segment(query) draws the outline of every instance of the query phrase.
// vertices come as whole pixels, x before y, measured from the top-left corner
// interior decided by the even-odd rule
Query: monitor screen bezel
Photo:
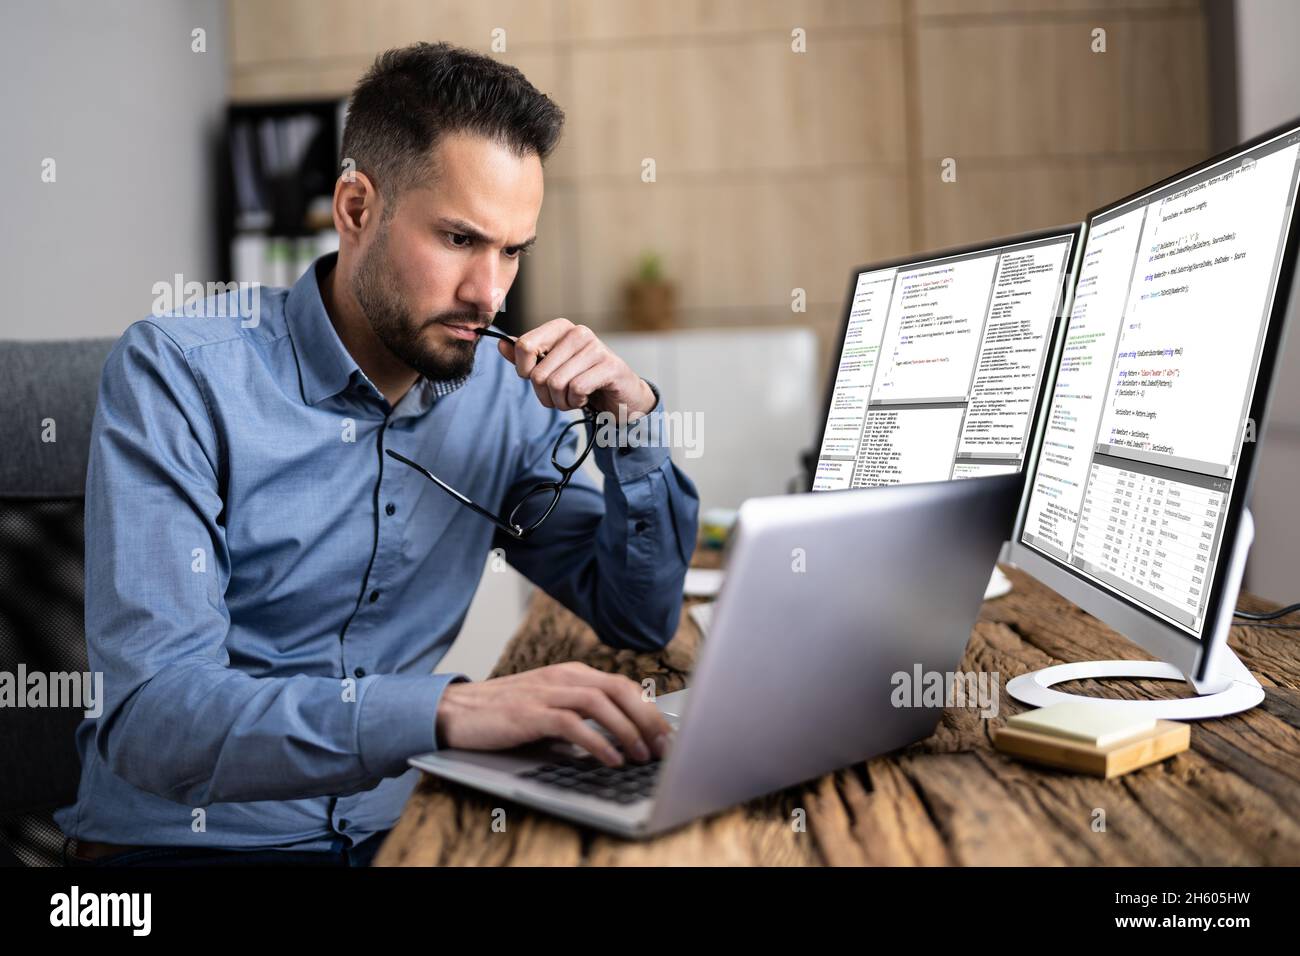
[[[1025,475],[1038,421],[1044,407],[1054,355],[1063,321],[1071,299],[1081,251],[1084,225],[1080,222],[1020,233],[998,239],[948,247],[933,251],[897,257],[856,267],[850,271],[840,327],[828,373],[821,424],[807,477],[807,492],[813,491],[838,376],[839,367],[851,317],[858,279],[864,273],[886,269],[919,266],[942,259],[1052,238],[1072,237],[1072,245],[1058,300],[1058,308],[1045,343],[1044,362],[1027,434],[1026,455],[1020,473]]]
[[[1286,225],[1288,233],[1280,264],[1248,415],[1255,423],[1255,441],[1243,443],[1227,507],[1220,548],[1210,582],[1211,591],[1199,636],[1191,635],[1133,599],[1099,585],[1062,562],[1023,542],[1023,534],[1046,427],[1045,415],[1041,415],[1026,462],[1025,485],[1011,538],[1011,560],[1060,592],[1063,579],[1074,584],[1065,595],[1079,603],[1077,594],[1093,592],[1099,600],[1089,600],[1085,609],[1115,627],[1135,643],[1177,665],[1197,681],[1204,681],[1217,648],[1216,635],[1226,640],[1226,628],[1221,627],[1225,584],[1237,553],[1242,517],[1256,476],[1259,447],[1264,439],[1268,407],[1276,380],[1277,363],[1285,338],[1287,313],[1291,307],[1300,239],[1300,202],[1296,202]],[[1089,213],[1081,258],[1096,219],[1280,137],[1300,132],[1300,118],[1267,131]],[[1050,406],[1048,397],[1055,389],[1062,351],[1059,345],[1044,394],[1043,410]],[[1073,307],[1073,293],[1070,307],[1061,324],[1059,343],[1066,340]],[[1134,628],[1134,611],[1142,625]],[[1042,574],[1043,567],[1051,568],[1051,575]]]

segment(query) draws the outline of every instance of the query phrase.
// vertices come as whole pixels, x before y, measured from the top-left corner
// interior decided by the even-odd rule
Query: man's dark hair
[[[477,53],[445,43],[421,43],[381,53],[351,93],[341,148],[342,164],[351,158],[357,170],[370,177],[385,200],[384,218],[391,216],[398,197],[410,187],[431,181],[437,173],[433,160],[434,149],[444,135],[463,132],[476,134],[498,142],[523,157],[533,152],[544,162],[558,142],[565,114],[552,100],[535,88],[519,70]]]

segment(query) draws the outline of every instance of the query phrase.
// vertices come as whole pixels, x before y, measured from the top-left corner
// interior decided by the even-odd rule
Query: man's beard
[[[436,382],[456,380],[469,374],[473,367],[477,341],[454,341],[440,347],[427,344],[419,334],[433,321],[450,321],[459,324],[477,325],[479,319],[478,312],[441,313],[423,322],[417,321],[392,289],[387,268],[387,225],[383,224],[375,240],[363,256],[357,268],[352,291],[377,337],[394,356],[429,380]]]

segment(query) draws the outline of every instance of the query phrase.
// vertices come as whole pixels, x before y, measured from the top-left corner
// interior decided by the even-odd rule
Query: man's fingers
[[[584,407],[590,399],[591,395],[607,386],[611,380],[609,367],[603,363],[588,368],[570,379],[567,384],[566,391],[566,399],[572,407]]]
[[[642,700],[641,685],[624,676],[609,674],[578,662],[567,662],[542,669],[549,672],[546,677],[553,684],[593,687],[604,691],[634,723],[653,753],[663,756],[656,744],[660,736],[672,737],[672,727],[653,703]]]
[[[557,318],[519,336],[514,343],[516,369],[520,377],[530,378],[533,370],[541,360],[575,325],[566,318]]]
[[[590,726],[573,710],[563,709],[549,709],[542,718],[545,732],[554,737],[562,738],[585,749],[602,762],[610,766],[621,766],[624,762],[622,755],[606,738]]]
[[[588,665],[577,661],[569,661],[558,664],[550,665],[526,673],[533,674],[551,684],[579,683],[589,685],[594,684],[604,673]]]
[[[666,752],[659,741],[660,737],[670,738],[674,730],[654,703],[643,700],[641,685],[618,675],[601,675],[608,679],[607,690],[613,700],[636,725],[642,737],[656,756],[664,756]]]
[[[551,345],[532,370],[529,377],[534,381],[542,380],[571,357],[582,349],[595,338],[593,333],[584,326],[574,326],[571,330]]]
[[[570,396],[570,383],[575,379],[589,372],[595,372],[595,377],[608,379],[609,368],[604,361],[604,351],[598,343],[591,343],[553,369],[542,374],[543,383],[550,396],[553,407],[563,410],[582,407],[582,403],[575,403]],[[546,363],[534,372],[535,379],[541,373]],[[550,361],[549,355],[546,362]]]
[[[548,703],[554,706],[567,708],[596,721],[618,739],[624,752],[642,762],[651,760],[651,749],[643,739],[639,728],[604,691],[591,687],[561,687],[550,691]]]
[[[539,401],[544,407],[553,408],[554,406],[551,401],[550,391],[544,386],[540,385],[535,382],[530,382],[535,394]]]
[[[567,662],[470,685],[455,685],[445,693],[439,711],[440,726],[451,746],[462,746],[471,749],[500,749],[543,737],[561,738],[582,748],[606,765],[617,766],[624,764],[623,755],[601,730],[606,729],[633,759],[642,760],[639,742],[653,755],[664,757],[673,731],[656,707],[642,699],[640,686],[626,677],[608,674],[578,662]],[[469,701],[453,700],[453,693],[467,695]]]
[[[565,398],[565,387],[571,378],[591,365],[597,360],[598,353],[592,347],[600,345],[592,331],[584,326],[575,326],[566,335],[553,345],[542,360],[538,362],[529,376],[535,387],[545,388],[549,393],[551,401],[549,406],[566,410],[570,407]]]

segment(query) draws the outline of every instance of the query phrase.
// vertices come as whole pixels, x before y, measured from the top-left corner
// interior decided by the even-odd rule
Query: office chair
[[[28,671],[83,673],[88,669],[84,624],[84,495],[90,431],[102,365],[115,340],[92,339],[62,342],[0,342],[0,392],[6,409],[0,420],[0,668],[17,681],[20,663]],[[54,810],[74,801],[81,770],[73,734],[82,717],[81,708],[0,707],[0,865],[52,866],[60,864],[63,836],[51,817]]]

